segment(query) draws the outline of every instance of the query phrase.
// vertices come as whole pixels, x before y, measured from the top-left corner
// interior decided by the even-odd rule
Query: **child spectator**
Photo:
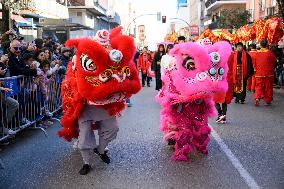
[[[51,83],[53,79],[50,74],[50,66],[49,62],[45,61],[40,65],[40,69],[38,69],[38,76],[40,89],[42,94],[42,98],[43,104],[44,105],[43,109],[46,115],[50,116],[50,114],[47,106],[48,104],[48,89],[49,83]]]

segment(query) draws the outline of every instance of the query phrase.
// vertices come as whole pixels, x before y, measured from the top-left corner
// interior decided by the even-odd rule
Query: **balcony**
[[[246,4],[246,0],[207,0],[205,3],[206,10],[209,11],[216,9],[222,6],[223,5],[230,4],[234,5],[232,4]]]
[[[207,8],[211,5],[215,3],[217,0],[208,0],[206,1],[205,2],[205,7]]]
[[[106,9],[105,9],[101,6],[100,6],[98,2],[93,0],[70,0],[68,6],[69,9],[86,9],[92,13],[93,14],[97,16],[102,16],[106,14]]]

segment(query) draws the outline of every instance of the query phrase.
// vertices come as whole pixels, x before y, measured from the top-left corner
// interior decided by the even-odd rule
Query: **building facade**
[[[251,14],[250,21],[253,22],[253,21],[258,19],[272,16],[276,15],[278,11],[277,8],[277,4],[276,0],[247,0],[246,7],[246,8],[250,13]]]
[[[205,0],[205,8],[204,13],[205,17],[204,22],[204,26],[205,28],[216,29],[217,27],[216,17],[219,17],[221,12],[221,11],[226,9],[228,10],[233,9],[246,10],[246,6],[247,0]]]
[[[192,0],[190,1],[189,2],[189,21],[191,26],[190,30],[190,34],[193,36],[196,36],[200,34],[204,29],[204,19],[205,1],[203,0]]]
[[[185,36],[188,40],[190,37],[190,16],[189,5],[189,1],[187,0],[177,0],[177,18],[180,19],[185,20],[183,21],[175,20],[175,24],[176,32],[181,36]]]
[[[70,21],[73,23],[81,24],[84,28],[80,30],[72,31],[70,31],[70,37],[73,38],[90,36],[94,36],[97,30],[104,29],[109,29],[118,26],[120,23],[120,19],[119,15],[112,10],[110,9],[114,6],[107,0],[70,0],[68,5]]]
[[[44,28],[41,23],[45,19],[63,19],[67,20],[69,17],[67,5],[67,0],[21,0],[17,1],[17,2],[19,6],[12,12],[22,16],[27,20],[30,22],[26,23],[22,23],[20,22],[18,23],[21,35],[23,35],[27,41],[32,40],[38,37],[42,38],[43,28]]]

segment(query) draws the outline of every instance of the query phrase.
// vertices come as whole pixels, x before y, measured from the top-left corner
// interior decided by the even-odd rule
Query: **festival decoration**
[[[215,42],[226,39],[230,41],[231,43],[235,43],[243,41],[250,41],[255,40],[259,43],[263,38],[267,39],[270,44],[277,44],[277,43],[284,35],[284,31],[283,24],[281,18],[274,17],[276,18],[270,18],[265,21],[261,19],[258,20],[254,22],[252,26],[250,27],[246,25],[238,29],[235,34],[230,33],[227,29],[221,29],[221,31],[217,33],[209,29],[207,29],[199,36],[198,41],[202,40],[200,39],[208,38],[210,41]]]

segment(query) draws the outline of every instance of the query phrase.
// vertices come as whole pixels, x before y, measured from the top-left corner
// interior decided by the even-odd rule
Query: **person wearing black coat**
[[[155,53],[152,65],[152,70],[155,71],[156,86],[156,90],[160,90],[162,88],[161,71],[161,59],[164,54],[165,56],[165,48],[163,44],[160,44],[158,48],[158,51]]]
[[[34,66],[31,68],[27,67],[24,63],[21,58],[21,43],[17,40],[13,40],[10,45],[9,61],[8,64],[10,72],[10,75],[13,76],[23,75],[28,76],[37,76],[37,71],[35,66]]]

